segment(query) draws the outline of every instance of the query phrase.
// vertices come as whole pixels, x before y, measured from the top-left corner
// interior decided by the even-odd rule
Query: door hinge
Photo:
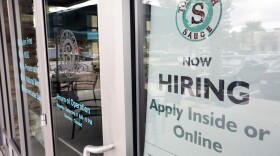
[[[42,114],[40,115],[41,121],[41,125],[42,127],[47,125],[47,121],[46,114]]]

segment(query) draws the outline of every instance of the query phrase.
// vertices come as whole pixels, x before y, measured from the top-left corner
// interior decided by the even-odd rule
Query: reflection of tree
[[[215,58],[215,61],[212,62],[208,72],[211,73],[212,77],[214,77],[218,80],[219,76],[223,74],[222,71],[222,63],[221,65],[222,60],[221,56],[226,52],[232,51],[232,47],[234,47],[233,43],[232,42],[232,38],[230,33],[231,27],[231,23],[230,14],[232,10],[232,0],[223,0],[222,2],[221,0],[222,6],[222,13],[219,25],[218,26],[212,36],[208,37],[210,38],[204,43],[207,45],[205,45],[209,53],[208,55]]]
[[[249,21],[251,22],[247,22],[241,32],[241,42],[242,40],[241,44],[243,44],[243,47],[247,45],[248,45],[251,50],[255,50],[256,49],[255,40],[254,41],[255,37],[255,33],[261,32],[265,31],[260,21]]]
[[[211,38],[211,40],[216,40],[213,42],[217,43],[221,43],[223,44],[218,44],[220,45],[218,46],[227,51],[227,50],[231,49],[232,45],[232,42],[230,34],[231,27],[230,14],[232,10],[232,1],[230,0],[223,0],[222,3],[222,16],[219,24],[215,33],[213,34],[218,35],[220,36],[216,38]],[[214,47],[212,46],[210,45],[210,47]]]
[[[264,31],[264,29],[261,25],[261,22],[259,21],[252,21],[248,22],[244,25],[247,25],[241,30],[244,32],[257,32]]]

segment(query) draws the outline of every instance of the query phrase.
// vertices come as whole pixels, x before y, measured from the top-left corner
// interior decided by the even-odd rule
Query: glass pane
[[[147,93],[142,107],[146,108],[147,115],[141,117],[146,119],[145,129],[144,154],[146,156],[196,155],[194,156],[217,155],[227,156],[232,155],[253,155],[257,156],[268,155],[280,155],[280,150],[278,146],[280,142],[280,98],[279,94],[280,88],[280,70],[279,66],[280,58],[280,20],[279,1],[269,0],[264,3],[260,1],[246,0],[241,1],[231,0],[144,0],[143,4],[142,27],[145,31],[144,36],[144,63],[145,74],[141,78],[146,80],[143,89]]]
[[[23,99],[22,103],[23,105],[25,117],[25,125],[27,136],[28,156],[34,156],[43,155],[45,154],[43,134],[40,117],[42,111],[42,107],[40,101],[40,93],[38,73],[39,73],[38,68],[37,45],[36,28],[34,14],[34,4],[32,0],[14,0],[14,10],[16,22],[17,51],[18,55],[19,63],[20,73],[19,73],[21,81],[20,86]]]
[[[56,155],[81,155],[84,147],[87,145],[103,145],[102,134],[102,123],[100,85],[99,52],[98,41],[97,0],[90,0],[86,1],[82,0],[74,1],[46,0],[46,13],[48,28],[48,40],[49,72],[51,83],[52,102],[53,128],[55,135],[55,147]]]
[[[21,149],[20,142],[20,135],[22,135],[19,131],[19,123],[18,112],[16,95],[16,91],[15,84],[16,84],[15,80],[14,75],[13,54],[11,48],[11,42],[10,29],[9,24],[8,17],[7,0],[3,0],[2,3],[4,19],[3,18],[5,25],[5,31],[6,43],[3,43],[7,45],[6,46],[7,53],[5,53],[7,60],[4,61],[8,61],[6,63],[6,71],[8,74],[6,75],[8,83],[8,92],[11,97],[9,108],[10,110],[11,122],[12,134],[13,140],[19,149],[20,147]]]

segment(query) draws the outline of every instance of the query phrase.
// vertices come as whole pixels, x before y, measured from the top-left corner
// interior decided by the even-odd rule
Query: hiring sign
[[[243,63],[246,56],[240,52],[243,47],[233,47],[241,50],[235,55],[224,52],[232,49],[224,47],[231,41],[223,38],[232,36],[225,22],[229,16],[223,16],[223,12],[228,10],[228,4],[224,6],[223,1],[219,0],[183,0],[179,2],[163,0],[161,6],[151,6],[151,30],[149,35],[147,64],[147,106],[146,129],[144,156],[184,156],[188,155],[205,156],[227,156],[248,155],[261,156],[265,155],[278,156],[280,152],[278,146],[280,142],[280,106],[279,101],[264,97],[260,92],[259,81],[254,81],[256,77],[244,76],[249,64]]]

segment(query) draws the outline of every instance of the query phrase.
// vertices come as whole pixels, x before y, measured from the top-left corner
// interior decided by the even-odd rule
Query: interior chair
[[[90,114],[88,114],[80,110],[76,110],[80,113],[79,114],[83,115],[83,117],[88,117],[101,116],[101,106],[98,106],[97,103],[98,100],[101,100],[101,98],[97,98],[95,91],[96,91],[96,85],[98,81],[99,75],[95,75],[95,80],[91,81],[77,81],[73,83],[73,90],[77,99],[76,99],[78,103],[83,104],[90,109]],[[92,90],[93,96],[93,98],[85,99],[81,99],[78,97],[78,93],[86,90]],[[73,122],[72,134],[71,139],[74,139],[75,131],[76,124]],[[83,121],[84,120],[80,119],[80,123],[83,123]],[[92,101],[92,103],[88,104],[85,103],[88,102],[89,102]],[[80,118],[74,116],[73,119]],[[82,128],[83,127],[79,127],[80,131]]]

